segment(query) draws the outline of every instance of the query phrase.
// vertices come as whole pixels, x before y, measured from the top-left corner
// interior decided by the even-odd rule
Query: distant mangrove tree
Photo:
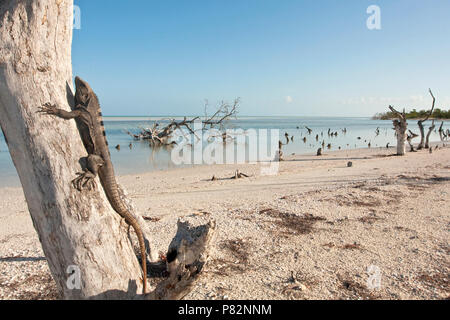
[[[423,110],[417,111],[415,108],[411,111],[406,113],[406,119],[419,119],[427,117],[429,110]],[[435,108],[430,117],[430,119],[450,119],[450,109],[446,111],[438,108]],[[373,115],[372,119],[377,120],[391,120],[395,118],[396,118],[396,116],[393,112],[389,111],[385,113],[377,113],[374,117]]]

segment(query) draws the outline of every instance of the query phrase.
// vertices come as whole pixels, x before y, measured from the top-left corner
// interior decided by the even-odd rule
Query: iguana
[[[78,177],[72,181],[73,186],[80,191],[86,189],[90,190],[95,188],[95,178],[98,175],[106,195],[113,209],[130,225],[134,228],[138,238],[141,253],[143,277],[143,290],[146,295],[147,280],[146,252],[143,232],[137,221],[129,211],[122,200],[119,193],[119,189],[116,181],[105,132],[99,101],[96,95],[88,83],[84,81],[80,78],[76,76],[75,81],[76,88],[75,99],[75,108],[70,112],[59,109],[54,105],[48,103],[40,107],[39,112],[59,117],[63,119],[75,119],[84,145],[88,154],[86,167],[82,173],[78,173]]]

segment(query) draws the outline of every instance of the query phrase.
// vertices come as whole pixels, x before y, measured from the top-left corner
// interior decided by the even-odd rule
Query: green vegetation
[[[417,119],[426,118],[429,112],[429,110],[422,110],[418,111],[414,109],[411,111],[406,113],[406,118],[409,119]],[[447,110],[442,110],[438,108],[436,108],[433,112],[430,118],[431,119],[450,119],[450,109],[446,111]],[[396,117],[393,112],[388,111],[390,112],[376,114],[373,118],[375,120],[390,120],[396,118]]]

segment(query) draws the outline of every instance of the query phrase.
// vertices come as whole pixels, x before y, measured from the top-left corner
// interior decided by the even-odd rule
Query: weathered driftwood
[[[50,101],[67,110],[73,107],[71,52],[73,13],[73,0],[0,0],[0,124],[9,148],[12,159],[19,175],[30,214],[52,274],[62,297],[66,299],[131,299],[142,298],[142,276],[139,263],[127,234],[127,227],[118,214],[113,211],[101,188],[87,192],[80,192],[71,187],[71,183],[76,173],[81,171],[79,159],[87,156],[74,121],[58,121],[50,117],[43,117],[37,113],[38,107]],[[162,298],[180,297],[180,292],[187,292],[196,278],[189,276],[190,282],[183,278],[178,282],[174,282],[163,291],[159,290],[155,297]],[[185,267],[184,259],[178,259],[170,265],[171,270]],[[179,252],[200,252],[196,243],[191,249],[188,242]],[[132,210],[141,224],[145,225],[143,218]],[[146,237],[148,246],[152,242],[147,229]]]
[[[159,122],[154,122],[151,128],[142,128],[140,134],[135,134],[127,131],[127,133],[136,140],[147,140],[150,142],[150,146],[165,146],[173,144],[177,142],[171,140],[175,131],[185,129],[190,134],[194,136],[198,139],[200,139],[193,125],[197,122],[201,122],[202,126],[201,131],[218,127],[223,131],[222,135],[223,143],[227,142],[228,136],[224,130],[226,122],[232,118],[236,117],[238,110],[238,106],[241,101],[238,97],[231,105],[226,102],[222,101],[220,105],[214,114],[210,116],[207,115],[208,101],[205,105],[205,115],[203,121],[200,117],[196,117],[189,119],[186,117],[180,121],[174,119],[170,119],[168,124],[164,125]]]
[[[409,129],[409,134],[407,136],[407,141],[410,147],[410,152],[416,152],[415,148],[414,150],[414,145],[412,144],[412,140],[417,137],[419,136],[413,132],[410,130]]]
[[[407,137],[406,131],[408,125],[406,119],[406,114],[404,109],[402,113],[401,113],[396,110],[393,106],[389,106],[389,109],[396,115],[398,119],[393,120],[394,130],[396,131],[397,141],[397,155],[401,156],[405,155],[406,151],[406,144],[405,144]]]
[[[181,299],[191,291],[196,281],[198,281],[207,262],[209,254],[209,246],[213,239],[216,225],[214,220],[207,218],[197,216],[183,218],[178,221],[178,229],[175,237],[169,246],[167,257],[167,269],[169,273],[169,277],[158,284],[155,290],[147,296],[147,299],[158,300],[168,300]]]
[[[429,119],[433,112],[435,106],[435,102],[436,100],[430,88],[429,91],[429,92],[432,98],[432,106],[429,112],[425,118],[418,121],[419,131],[420,129],[421,140],[417,148],[419,150],[423,149],[425,145],[425,136],[423,123],[427,121]]]
[[[429,128],[429,130],[426,136],[425,149],[431,148],[430,147],[429,140],[432,132],[435,128],[435,122],[433,119],[432,124]]]
[[[284,144],[283,144],[281,140],[279,140],[279,146],[278,151],[276,156],[275,161],[283,161],[283,153],[282,149]]]
[[[240,170],[236,170],[233,176],[232,176],[228,178],[217,178],[214,174],[210,181],[227,180],[232,180],[244,178],[248,178],[251,177],[251,176],[244,173],[240,172]]]
[[[232,178],[231,176],[231,179],[240,179],[246,177],[246,178],[250,177],[250,176],[244,173],[240,172],[240,170],[236,170],[235,174]]]
[[[438,131],[439,133],[441,143],[442,142],[444,141],[445,134],[443,129],[444,121],[442,121]]]

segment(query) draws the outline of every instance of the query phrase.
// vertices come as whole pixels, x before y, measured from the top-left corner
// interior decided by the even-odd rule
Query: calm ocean
[[[368,143],[371,143],[372,148],[383,147],[389,142],[391,146],[395,146],[396,141],[392,127],[392,121],[373,120],[369,118],[314,117],[242,117],[229,122],[229,127],[235,129],[280,129],[280,141],[286,142],[284,136],[287,131],[290,136],[294,136],[294,141],[283,147],[284,155],[307,153],[315,153],[325,139],[325,145],[331,143],[331,150],[362,148],[368,147]],[[125,131],[138,133],[140,128],[150,127],[153,120],[158,118],[140,117],[105,117],[105,124],[112,157],[118,175],[132,174],[156,170],[163,170],[177,167],[171,160],[170,151],[162,149],[152,151],[147,142],[134,141]],[[21,186],[14,166],[11,160],[4,138],[0,131],[0,187],[9,186]],[[418,133],[417,121],[409,121],[409,129]],[[328,128],[333,132],[338,132],[338,137],[328,138]],[[439,135],[434,131],[430,141],[439,141]],[[312,134],[308,135],[305,125],[313,130]],[[117,144],[121,145],[120,152],[114,148]],[[343,128],[347,128],[347,134],[342,133]],[[380,132],[377,137],[375,132],[378,127]],[[426,131],[431,122],[426,123]],[[448,121],[443,128],[448,129]],[[306,135],[307,143],[302,141]],[[436,132],[441,122],[436,125]],[[315,141],[318,133],[319,141]],[[134,147],[129,148],[131,142]],[[414,142],[418,142],[418,138]]]

